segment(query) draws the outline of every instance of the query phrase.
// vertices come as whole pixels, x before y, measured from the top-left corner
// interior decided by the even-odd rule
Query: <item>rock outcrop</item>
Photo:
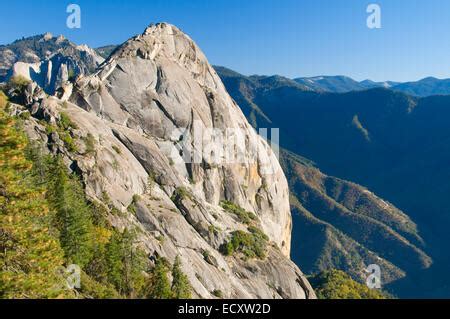
[[[140,243],[150,256],[163,256],[171,260],[178,256],[198,298],[212,298],[218,295],[228,298],[316,298],[313,290],[300,270],[289,258],[292,225],[287,181],[271,148],[249,124],[239,108],[229,96],[219,78],[201,51],[189,37],[172,25],[161,23],[147,28],[144,33],[125,42],[93,74],[81,77],[74,83],[72,94],[67,103],[57,97],[46,97],[36,85],[28,85],[27,94],[32,118],[26,122],[26,130],[31,139],[45,142],[50,152],[62,154],[69,167],[82,177],[88,195],[92,200],[103,204],[110,209],[110,220],[116,228],[134,227],[138,230]],[[250,233],[258,228],[268,236],[264,257],[254,258],[238,252],[232,255],[223,253],[223,246],[237,230]],[[73,122],[70,132],[74,144],[69,147],[56,132],[49,132],[39,119],[56,124],[63,113]],[[93,139],[94,150],[88,150],[86,139]],[[224,201],[236,210],[225,207]]]
[[[289,208],[287,183],[281,168],[267,145],[250,126],[237,105],[232,101],[215,72],[208,63],[204,55],[191,39],[174,27],[165,23],[150,27],[142,34],[128,41],[109,58],[96,74],[85,78],[77,82],[71,101],[107,120],[154,138],[162,153],[166,150],[171,151],[180,134],[188,133],[190,137],[213,128],[224,132],[228,129],[237,129],[244,134],[244,145],[235,145],[244,157],[240,162],[227,165],[216,165],[216,158],[204,158],[185,167],[182,157],[172,152],[160,155],[172,160],[177,175],[186,181],[191,180],[193,191],[199,194],[203,200],[217,206],[220,200],[227,199],[248,210],[256,213],[261,219],[263,229],[278,245],[285,255],[289,255],[291,225]],[[170,186],[177,187],[179,183],[175,180],[168,180]],[[218,162],[226,161],[224,155],[220,155]],[[226,142],[217,151],[225,151]],[[132,144],[129,149],[133,153],[137,152]],[[209,138],[204,136],[204,146]],[[264,169],[270,173],[264,174]]]
[[[7,80],[13,76],[22,76],[39,84],[47,93],[52,95],[56,93],[60,90],[64,90],[64,86],[69,79],[73,79],[79,75],[86,75],[91,73],[105,60],[92,49],[84,45],[77,46],[62,36],[55,37],[49,33],[19,40],[11,44],[4,46],[0,46],[0,82]]]

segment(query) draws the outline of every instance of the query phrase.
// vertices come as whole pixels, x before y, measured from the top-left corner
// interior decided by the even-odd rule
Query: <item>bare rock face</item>
[[[32,119],[26,128],[30,136],[47,142],[51,151],[62,153],[70,166],[82,175],[88,196],[121,211],[109,217],[116,228],[133,227],[139,229],[140,242],[150,255],[167,257],[171,261],[178,255],[197,297],[212,298],[219,294],[226,298],[315,298],[314,292],[300,270],[289,258],[291,234],[291,221],[288,186],[285,177],[271,148],[250,126],[239,108],[228,95],[222,83],[200,50],[191,39],[175,27],[167,24],[157,24],[147,28],[144,33],[129,40],[116,50],[94,74],[79,78],[75,83],[68,103],[56,97],[33,99],[33,114],[40,115],[50,121],[56,121],[63,111],[77,126],[71,130],[78,150],[70,152],[58,140],[58,136],[47,136],[40,122]],[[224,256],[223,247],[235,231],[250,232],[249,222],[229,210],[222,208],[221,201],[231,202],[252,217],[251,225],[262,230],[268,237],[264,258],[247,258],[240,253]],[[88,151],[84,142],[88,136],[95,141],[95,152]],[[133,210],[126,209],[132,204]]]
[[[256,214],[260,217],[264,230],[280,248],[285,255],[289,255],[290,245],[291,220],[289,207],[287,182],[277,161],[269,147],[250,126],[236,104],[232,101],[218,77],[194,42],[174,26],[162,24],[149,27],[143,34],[128,41],[110,57],[95,75],[85,78],[78,82],[77,92],[72,100],[87,109],[114,123],[125,126],[154,138],[159,147],[176,142],[180,134],[188,132],[190,137],[213,128],[224,132],[228,129],[237,129],[242,132],[243,144],[236,145],[246,158],[238,162],[226,163],[224,157],[219,155],[219,160],[202,156],[201,160],[184,167],[175,166],[176,174],[192,181],[192,188],[202,199],[213,205],[218,205],[220,200],[226,199]],[[177,164],[183,162],[179,154],[164,154]]]

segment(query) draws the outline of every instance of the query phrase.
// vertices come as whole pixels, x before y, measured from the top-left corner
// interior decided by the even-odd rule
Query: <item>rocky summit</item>
[[[149,27],[141,34],[130,39],[120,46],[93,72],[82,71],[80,62],[73,68],[77,76],[70,84],[63,76],[56,86],[47,86],[30,75],[31,82],[25,89],[25,104],[32,116],[24,122],[25,130],[32,141],[43,143],[50,154],[60,154],[68,167],[82,178],[86,194],[90,200],[102,204],[108,211],[108,220],[119,230],[130,227],[138,229],[138,242],[152,260],[162,256],[171,261],[179,256],[183,270],[192,286],[194,298],[315,298],[315,294],[302,272],[290,259],[291,233],[292,224],[287,180],[271,147],[250,125],[236,103],[231,99],[220,79],[200,49],[186,34],[170,24],[160,23]],[[70,119],[70,141],[58,131],[48,130],[47,125],[55,125],[66,118]],[[58,56],[74,61],[67,52],[59,51],[52,58],[36,56],[36,61],[29,61],[41,66]],[[10,69],[18,71],[20,61],[11,60]],[[231,150],[224,138],[237,138]],[[48,36],[37,41],[58,41]],[[93,53],[86,47],[83,52],[94,57]]]
[[[63,36],[54,36],[50,33],[45,34],[21,39],[9,45],[4,46],[0,46],[0,82],[15,76],[22,76],[37,83],[41,87],[52,95],[59,89],[65,86],[69,79],[73,79],[76,75],[80,74],[84,75],[92,72],[105,60],[93,50],[84,44],[78,46],[71,42]]]

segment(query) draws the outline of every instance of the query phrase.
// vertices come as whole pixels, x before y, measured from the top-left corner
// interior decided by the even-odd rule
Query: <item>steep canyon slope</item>
[[[417,98],[385,89],[374,89],[343,94],[315,92],[291,80],[278,76],[245,76],[222,67],[216,67],[229,93],[239,104],[254,127],[280,127],[281,145],[292,152],[281,152],[281,162],[290,185],[294,219],[293,244],[293,258],[306,273],[331,268],[343,269],[357,279],[364,279],[364,266],[377,260],[384,270],[384,283],[391,283],[395,293],[401,296],[440,296],[445,289],[446,284],[432,279],[433,271],[441,273],[447,263],[448,253],[441,245],[447,241],[448,211],[446,196],[448,170],[444,164],[448,156],[448,148],[445,143],[448,135],[448,96]]]

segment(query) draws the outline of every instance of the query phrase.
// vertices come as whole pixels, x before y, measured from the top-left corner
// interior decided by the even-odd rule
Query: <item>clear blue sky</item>
[[[109,44],[118,44],[130,37],[143,31],[149,23],[163,21],[175,24],[192,37],[207,55],[211,63],[226,66],[245,74],[280,74],[290,77],[324,75],[348,75],[360,80],[368,78],[375,80],[395,80],[400,81],[415,80],[428,76],[450,79],[450,0],[444,0],[146,0],[125,1],[113,0],[74,0],[68,1],[22,0],[9,2],[3,8],[0,23],[0,43],[5,44],[23,36],[28,36],[49,31],[55,34],[63,34],[76,43],[85,43],[94,47]],[[382,29],[371,30],[366,27],[366,8],[369,3],[379,3],[382,10]],[[71,3],[80,4],[82,12],[82,29],[71,30],[66,27],[66,6]]]

